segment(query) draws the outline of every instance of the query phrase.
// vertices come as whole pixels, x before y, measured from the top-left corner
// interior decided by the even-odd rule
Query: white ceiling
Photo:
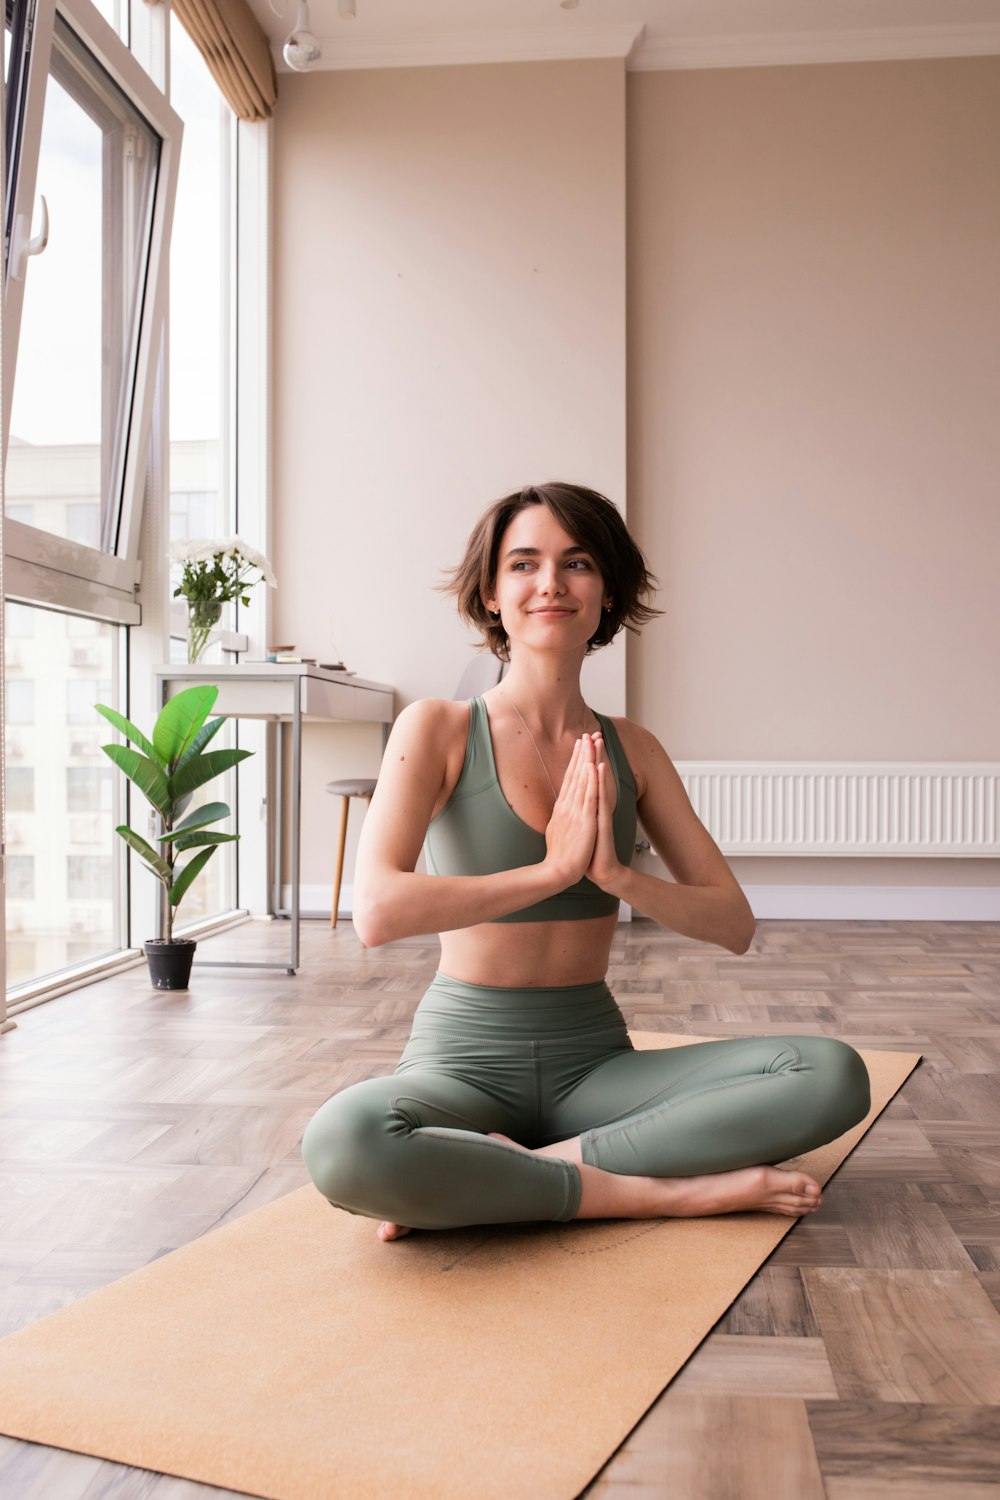
[[[310,27],[323,45],[322,69],[591,57],[627,57],[629,69],[727,66],[1000,53],[1000,0],[579,0],[574,9],[563,9],[559,0],[356,0],[356,19],[341,18],[337,0],[310,0]],[[279,69],[287,71],[280,57],[281,44],[295,25],[298,0],[248,0],[273,45]]]

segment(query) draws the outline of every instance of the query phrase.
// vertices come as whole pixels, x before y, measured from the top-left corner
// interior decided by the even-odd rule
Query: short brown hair
[[[525,487],[498,500],[481,517],[470,535],[462,562],[450,571],[450,580],[439,587],[455,595],[460,615],[483,633],[483,643],[501,660],[509,660],[509,640],[501,622],[490,615],[483,599],[495,591],[500,540],[515,515],[530,505],[544,504],[573,539],[593,556],[612,602],[588,644],[587,654],[611,642],[622,628],[633,630],[661,613],[647,602],[654,596],[657,580],[647,569],[643,555],[629,533],[620,512],[611,500],[594,490],[564,481]]]

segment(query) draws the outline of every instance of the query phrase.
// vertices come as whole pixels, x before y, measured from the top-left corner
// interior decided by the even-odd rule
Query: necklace
[[[546,764],[533,734],[512,696],[502,681],[499,685],[505,696],[507,698],[525,729],[531,741],[550,787],[554,803],[557,799],[557,792]],[[584,731],[581,727],[581,737]],[[585,705],[585,715],[587,710]]]

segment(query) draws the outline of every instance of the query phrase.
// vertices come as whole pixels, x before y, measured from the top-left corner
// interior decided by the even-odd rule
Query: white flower
[[[170,544],[168,556],[172,562],[212,564],[216,557],[222,557],[226,563],[235,564],[237,560],[260,571],[262,581],[272,587],[276,586],[277,581],[267,556],[243,540],[238,534],[223,539],[191,538],[179,540]]]
[[[224,602],[234,598],[243,598],[258,581],[274,587],[277,581],[266,556],[245,542],[237,534],[223,539],[190,538],[173,542],[169,548],[170,561],[183,564],[181,583],[174,591],[174,597],[183,596],[189,600],[217,600]],[[259,571],[260,577],[255,579],[248,576],[251,570]]]

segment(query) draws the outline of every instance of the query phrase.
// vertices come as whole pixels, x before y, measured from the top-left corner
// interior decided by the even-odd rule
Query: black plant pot
[[[151,981],[155,988],[169,990],[188,990],[196,940],[184,939],[168,942],[162,939],[151,939],[144,942],[144,952],[147,959]]]

